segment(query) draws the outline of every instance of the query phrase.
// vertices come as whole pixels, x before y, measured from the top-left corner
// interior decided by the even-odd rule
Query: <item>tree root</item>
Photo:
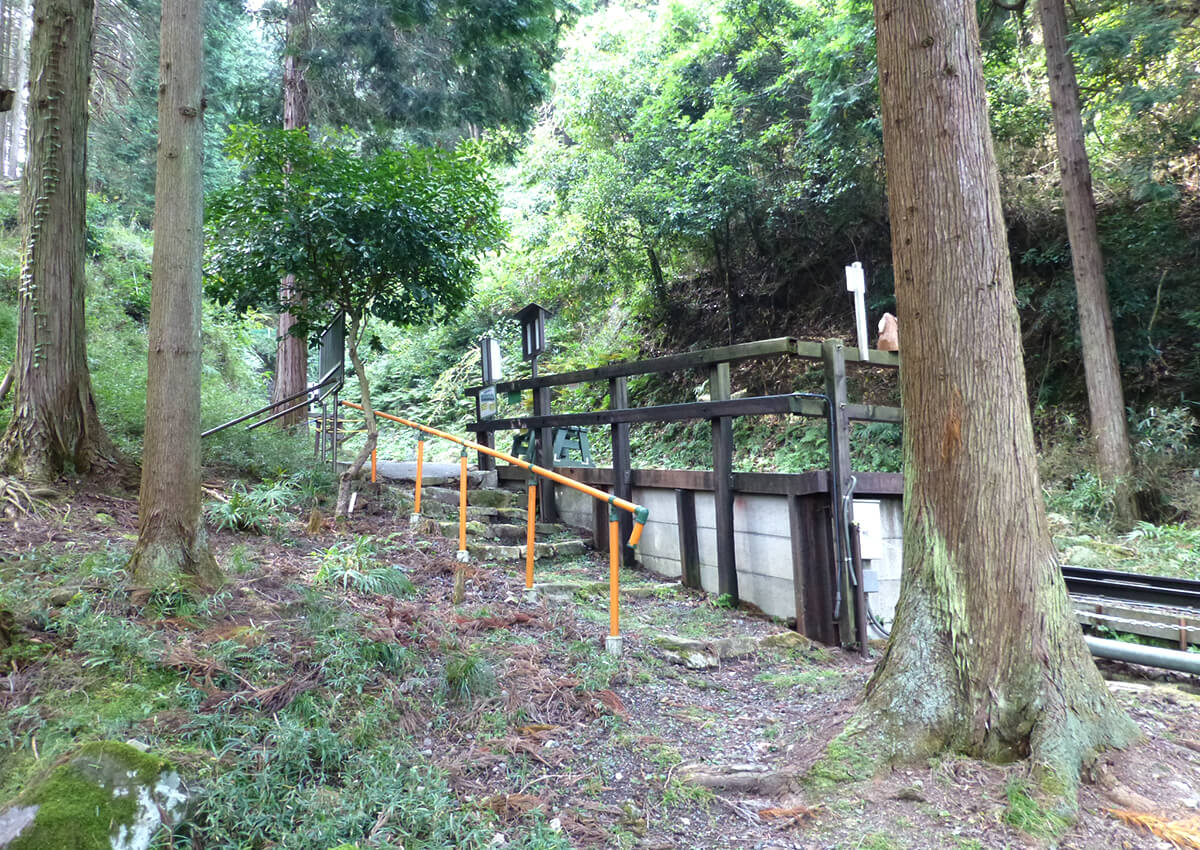
[[[48,488],[37,488],[30,490],[15,479],[0,477],[0,516],[10,519],[40,514],[49,507],[44,499],[58,496],[57,492]]]

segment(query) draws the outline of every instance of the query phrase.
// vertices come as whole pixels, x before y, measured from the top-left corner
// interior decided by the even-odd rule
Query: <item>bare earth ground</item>
[[[231,580],[232,596],[217,624],[157,623],[169,635],[178,668],[202,679],[206,646],[251,626],[269,642],[293,646],[294,604],[317,568],[311,552],[358,533],[389,541],[384,558],[407,568],[418,595],[405,599],[349,593],[346,599],[374,633],[429,655],[427,678],[394,683],[417,706],[404,723],[425,758],[447,771],[464,805],[485,805],[499,814],[503,828],[519,829],[531,813],[561,825],[575,846],[665,848],[851,848],[890,850],[937,848],[1165,848],[1173,845],[1109,813],[1118,808],[1178,821],[1200,815],[1200,705],[1195,682],[1128,667],[1105,667],[1112,689],[1146,734],[1144,743],[1104,758],[1082,787],[1078,820],[1054,839],[1010,800],[1026,773],[1026,765],[995,766],[950,756],[857,783],[814,783],[803,778],[852,710],[874,663],[848,653],[816,647],[759,651],[706,670],[691,670],[666,660],[650,639],[663,631],[706,640],[735,635],[761,635],[783,631],[782,625],[748,613],[717,608],[705,597],[635,570],[622,575],[627,587],[642,589],[622,603],[625,655],[615,662],[602,651],[608,616],[605,596],[524,603],[519,568],[483,564],[469,567],[462,604],[452,605],[455,567],[452,542],[414,536],[390,508],[356,516],[340,535],[327,524],[311,538],[297,519],[277,538],[227,533],[214,535],[219,561],[227,566],[237,545],[259,568]],[[0,526],[0,559],[129,544],[136,529],[136,504],[131,498],[92,490],[81,492],[55,514]],[[486,658],[497,675],[495,691],[453,711],[434,699],[439,660],[446,646],[467,649]],[[608,566],[592,556],[540,567],[537,580],[603,580]],[[264,705],[311,686],[311,671],[297,669],[293,677],[253,693]],[[36,669],[0,678],[12,701],[28,702],[38,685]],[[212,705],[246,697],[212,688]],[[167,727],[183,719],[156,715],[145,722]],[[697,773],[707,774],[704,787],[687,779]]]

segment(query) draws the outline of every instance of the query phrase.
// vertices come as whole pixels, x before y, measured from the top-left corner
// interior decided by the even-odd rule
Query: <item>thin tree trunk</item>
[[[32,36],[32,16],[30,12],[30,0],[19,0],[14,8],[19,14],[18,43],[15,57],[15,75],[13,88],[16,92],[10,128],[10,135],[5,166],[7,176],[15,178],[21,175],[21,161],[26,149],[26,134],[28,129],[27,106],[30,101],[28,91],[30,52],[27,48]]]
[[[360,388],[360,401],[363,411],[367,437],[363,447],[349,467],[340,475],[338,496],[335,517],[344,519],[348,517],[351,494],[353,489],[353,481],[360,472],[376,447],[378,438],[377,423],[371,400],[368,380],[358,350],[361,328],[361,317],[347,312],[347,347]]]
[[[1139,518],[1131,481],[1132,463],[1122,386],[1097,225],[1090,166],[1084,142],[1079,89],[1072,61],[1067,50],[1068,23],[1063,0],[1039,0],[1066,218],[1075,280],[1083,359],[1097,467],[1101,478],[1114,487],[1116,523],[1128,529]]]
[[[158,124],[159,130],[156,183],[146,420],[139,513],[139,538],[131,560],[132,584],[141,591],[187,588],[194,591],[217,586],[222,578],[209,548],[201,508],[200,426],[201,340],[201,272],[203,207],[202,188],[203,102],[203,6],[201,0],[164,0],[162,7]]]
[[[31,50],[34,86],[29,103],[30,159],[22,180],[20,212],[22,259],[18,301],[17,347],[13,368],[15,389],[13,418],[0,441],[2,466],[23,478],[51,480],[71,467],[78,473],[90,473],[98,459],[116,455],[97,417],[87,365],[84,304],[85,182],[88,85],[93,12],[91,0],[38,0]]]
[[[986,109],[975,5],[971,0],[876,0],[877,42],[897,303],[905,328],[901,389],[904,409],[904,565],[894,630],[859,711],[845,737],[862,752],[884,760],[919,759],[947,750],[1000,761],[1029,756],[1058,789],[1073,789],[1082,764],[1101,750],[1134,740],[1136,729],[1115,704],[1094,665],[1072,614],[1047,525],[1034,451],[1010,261]]]
[[[310,48],[312,0],[291,0],[287,19],[287,45],[284,70],[284,130],[307,128],[309,123],[308,90],[305,75],[307,64],[307,52]],[[272,400],[279,401],[302,391],[307,387],[307,340],[290,332],[297,322],[293,315],[285,310],[279,314],[275,385]],[[295,275],[288,274],[282,280],[280,286],[280,304],[290,304],[295,296]],[[279,419],[282,426],[307,428],[307,411],[302,408]]]
[[[0,3],[0,89],[6,89],[12,86],[13,69],[18,40],[14,34],[14,30],[19,30],[18,13],[9,2]],[[12,136],[12,125],[15,118],[11,111],[0,112],[0,176],[6,176],[3,167],[8,158],[8,149]]]

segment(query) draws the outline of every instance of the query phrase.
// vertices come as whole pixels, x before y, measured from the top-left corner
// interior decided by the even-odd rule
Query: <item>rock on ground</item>
[[[189,797],[177,773],[167,761],[128,744],[108,741],[88,743],[61,760],[46,775],[34,782],[14,800],[0,807],[0,850],[146,850],[160,827],[177,823],[185,814]]]

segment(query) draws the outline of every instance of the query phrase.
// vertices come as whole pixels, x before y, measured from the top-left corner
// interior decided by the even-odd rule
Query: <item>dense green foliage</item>
[[[467,300],[480,253],[494,246],[501,236],[495,197],[481,160],[466,148],[451,152],[414,147],[366,155],[344,144],[317,145],[305,131],[266,131],[240,126],[229,135],[228,150],[244,167],[243,180],[211,197],[206,218],[210,240],[206,288],[217,300],[243,310],[252,307],[280,310],[279,280],[288,273],[297,274],[296,299],[285,306],[297,319],[297,333],[319,328],[341,310],[355,322],[368,314],[400,326],[454,312]]]
[[[486,137],[499,152],[510,153],[533,121],[536,109],[547,95],[550,69],[557,56],[559,35],[575,16],[572,4],[560,0],[437,0],[428,3],[407,0],[324,0],[316,5],[313,47],[308,74],[313,121],[322,126],[350,126],[370,136],[375,146],[403,141],[424,144],[452,144],[460,139]]]
[[[127,218],[132,217],[149,226],[153,213],[157,122],[159,1],[133,2],[111,1],[98,3],[92,101],[93,109],[89,131],[88,168],[90,188],[108,199]],[[205,187],[210,190],[227,184],[237,172],[219,153],[228,126],[235,122],[280,120],[283,89],[276,69],[278,48],[264,41],[241,0],[214,0],[205,4]]]

